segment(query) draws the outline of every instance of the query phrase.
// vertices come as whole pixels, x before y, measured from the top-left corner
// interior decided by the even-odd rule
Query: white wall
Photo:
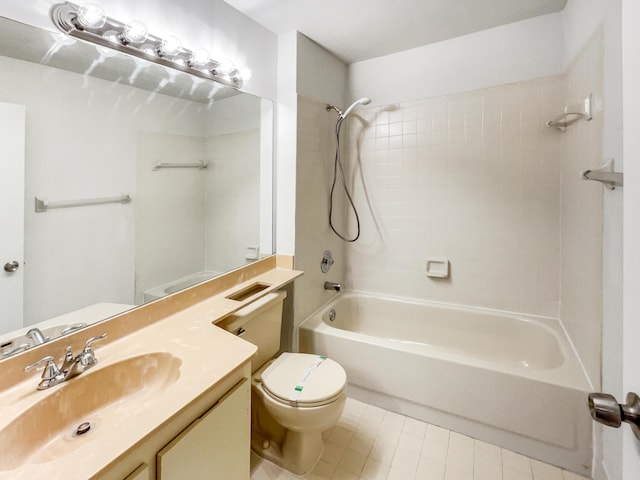
[[[295,255],[296,166],[297,104],[297,49],[298,37],[296,32],[290,32],[278,36],[278,97],[276,109],[276,156],[275,179],[276,190],[275,203],[276,249],[279,254]]]
[[[566,69],[570,66],[597,29],[600,28],[603,22],[607,8],[620,2],[616,0],[612,1],[592,0],[569,0],[561,13],[562,25],[564,36],[563,62]]]
[[[626,206],[624,214],[625,225],[624,240],[625,265],[624,270],[624,336],[622,353],[623,357],[622,366],[625,390],[640,393],[640,377],[638,373],[640,358],[637,345],[640,337],[640,323],[638,319],[640,312],[640,281],[638,273],[640,269],[640,231],[636,209],[640,206],[640,173],[638,160],[640,156],[640,89],[640,58],[637,53],[640,42],[640,32],[637,27],[637,20],[640,16],[640,4],[635,0],[622,0],[622,51],[624,62],[623,76],[624,108],[624,154],[627,160],[626,185],[632,187],[624,192]],[[618,434],[624,437],[620,451],[623,459],[622,476],[611,476],[609,480],[632,480],[637,478],[640,467],[640,455],[639,442],[628,428]]]
[[[325,49],[302,34],[298,33],[297,68],[297,86],[298,94],[338,106],[338,108],[344,109],[346,99],[348,74],[347,65]]]
[[[107,2],[95,2],[102,5],[108,15],[120,20],[138,19],[146,23],[152,33],[157,35],[172,34],[182,39],[185,46],[192,48],[204,47],[209,50],[213,58],[230,58],[238,68],[251,70],[251,78],[244,83],[243,90],[266,98],[275,99],[277,86],[276,74],[277,48],[277,36],[221,0],[183,0],[179,2],[168,0],[140,0],[133,2],[126,0],[111,0]],[[50,8],[59,0],[40,0],[36,2],[25,2],[21,0],[4,0],[0,6],[0,15],[42,28],[56,30],[49,17]]]
[[[349,94],[353,99],[365,96],[372,98],[372,105],[382,105],[461,92],[563,73],[563,42],[561,14],[555,13],[495,28],[394,54],[355,63],[349,66]]]

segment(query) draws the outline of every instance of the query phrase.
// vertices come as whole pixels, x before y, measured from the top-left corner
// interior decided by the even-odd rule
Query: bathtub
[[[144,292],[143,302],[146,303],[176,292],[211,279],[221,274],[223,272],[209,271],[201,271],[179,279],[171,281],[156,287],[149,289]]]
[[[299,328],[299,351],[324,354],[340,363],[346,369],[349,384],[347,394],[360,400],[490,442],[583,475],[589,475],[591,462],[591,422],[585,397],[591,388],[559,322],[553,319],[353,292],[339,295],[304,321]]]

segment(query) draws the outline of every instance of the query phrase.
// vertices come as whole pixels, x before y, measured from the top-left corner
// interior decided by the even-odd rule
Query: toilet
[[[256,345],[259,349],[252,361],[252,390],[251,397],[252,419],[251,448],[258,455],[298,475],[304,475],[313,469],[322,454],[324,447],[322,433],[334,427],[342,413],[345,403],[346,371],[336,362],[321,355],[285,352],[274,358],[280,349],[280,341],[283,303],[287,292],[282,291],[267,294],[220,322],[219,326]]]

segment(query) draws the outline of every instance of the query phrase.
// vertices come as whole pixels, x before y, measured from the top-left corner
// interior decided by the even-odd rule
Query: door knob
[[[600,393],[590,393],[588,396],[589,408],[593,420],[611,427],[618,428],[624,422],[629,423],[635,436],[640,440],[640,397],[635,393],[631,392],[626,395],[626,404],[619,404],[616,399],[612,395]]]
[[[13,273],[13,272],[17,271],[20,265],[17,261],[13,261],[11,262],[7,262],[4,266],[4,270],[9,273]]]

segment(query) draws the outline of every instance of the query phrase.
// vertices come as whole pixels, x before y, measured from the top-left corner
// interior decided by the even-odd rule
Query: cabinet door
[[[143,464],[142,464],[133,472],[124,479],[127,480],[149,480],[149,470],[147,465]]]
[[[229,392],[210,410],[186,429],[157,454],[158,479],[163,480],[205,479],[218,480],[249,480],[250,458],[250,382],[245,379]]]

